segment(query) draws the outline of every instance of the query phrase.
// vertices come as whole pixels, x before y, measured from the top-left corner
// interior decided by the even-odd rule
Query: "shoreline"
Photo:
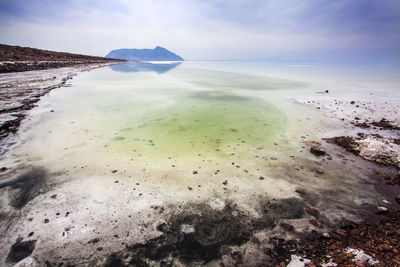
[[[3,88],[0,92],[0,104],[2,107],[0,110],[0,140],[4,139],[10,134],[16,134],[22,121],[26,116],[28,111],[35,107],[37,102],[45,95],[57,88],[69,86],[68,81],[72,79],[76,75],[83,72],[106,66],[121,63],[119,62],[103,62],[101,63],[75,63],[68,67],[61,65],[57,68],[24,71],[22,72],[0,73],[0,88]]]

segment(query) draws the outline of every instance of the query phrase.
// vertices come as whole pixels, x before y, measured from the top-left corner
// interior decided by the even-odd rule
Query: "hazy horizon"
[[[120,0],[111,2],[102,0],[97,2],[72,0],[60,2],[51,0],[38,1],[5,0],[0,3],[0,43],[76,53],[104,56],[111,50],[121,48],[153,48],[158,45],[164,47],[188,60],[260,60],[290,62],[348,62],[371,63],[400,63],[400,2],[393,0],[384,1],[342,0],[337,1],[317,0],[296,2],[288,1],[228,1],[224,0],[212,2],[196,0],[185,1],[181,0],[172,2],[159,0],[135,1]]]

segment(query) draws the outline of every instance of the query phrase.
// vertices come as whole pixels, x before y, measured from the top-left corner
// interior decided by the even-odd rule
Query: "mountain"
[[[162,47],[158,46],[153,49],[118,49],[110,51],[106,56],[106,58],[120,59],[138,61],[183,61],[184,59],[172,52]]]

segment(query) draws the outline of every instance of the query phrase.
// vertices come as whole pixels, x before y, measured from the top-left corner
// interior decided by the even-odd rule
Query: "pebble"
[[[196,171],[191,172],[194,174],[198,174],[198,172]]]
[[[317,209],[310,207],[306,209],[306,212],[311,215],[315,217],[316,218],[318,218],[320,215],[320,213]]]
[[[315,155],[318,156],[326,155],[326,152],[320,148],[316,146],[314,146],[310,148],[310,152]]]
[[[396,195],[395,199],[398,204],[400,204],[400,194],[398,195]]]
[[[290,224],[286,223],[281,223],[280,226],[287,231],[292,231],[294,230],[294,226]]]
[[[377,206],[376,209],[376,214],[379,215],[384,215],[388,214],[388,209],[385,207],[381,206]]]

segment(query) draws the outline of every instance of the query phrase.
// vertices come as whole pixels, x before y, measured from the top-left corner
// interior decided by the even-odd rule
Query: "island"
[[[127,48],[112,50],[105,56],[106,58],[119,59],[134,61],[184,61],[184,59],[178,55],[160,46],[157,46],[153,49],[127,49]]]

